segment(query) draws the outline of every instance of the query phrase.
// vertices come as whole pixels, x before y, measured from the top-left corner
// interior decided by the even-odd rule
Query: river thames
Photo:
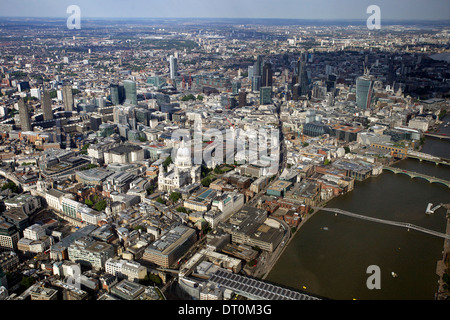
[[[433,300],[438,284],[438,277],[435,272],[437,261],[442,258],[444,239],[413,230],[366,221],[319,210],[299,230],[266,278],[266,280],[306,291],[314,294],[333,299],[371,299],[376,300],[409,299]],[[446,210],[441,208],[431,215],[424,214],[428,204],[450,203],[450,192],[448,187],[418,178],[412,179],[405,175],[384,171],[381,175],[359,182],[355,182],[355,190],[332,200],[326,206],[330,208],[337,208],[364,215],[395,221],[406,222],[440,232],[445,233],[446,223]],[[396,163],[398,167],[450,180],[450,166],[437,166],[433,163],[409,159]],[[427,138],[422,151],[450,159],[450,143],[443,140]],[[379,266],[381,271],[381,289],[367,289],[366,282],[369,276],[366,269],[373,264]],[[391,276],[392,271],[398,274],[395,278]],[[450,116],[446,116],[444,121],[450,121]],[[441,132],[450,129],[441,127]]]

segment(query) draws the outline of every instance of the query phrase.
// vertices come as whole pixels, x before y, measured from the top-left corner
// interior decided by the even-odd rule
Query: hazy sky
[[[106,17],[122,17],[161,18],[168,17],[179,18],[183,17],[242,18],[282,18],[305,19],[361,19],[365,20],[371,15],[366,12],[368,5],[378,5],[381,10],[381,19],[418,20],[450,20],[450,0],[17,0],[0,0],[0,16],[19,17],[68,17],[66,10],[69,5],[78,5],[81,10],[81,18]]]

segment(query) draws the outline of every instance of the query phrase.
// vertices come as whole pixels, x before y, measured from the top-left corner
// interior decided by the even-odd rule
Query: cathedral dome
[[[192,166],[192,162],[190,148],[186,147],[183,142],[178,149],[176,155],[175,161],[175,165],[181,168],[191,167]]]

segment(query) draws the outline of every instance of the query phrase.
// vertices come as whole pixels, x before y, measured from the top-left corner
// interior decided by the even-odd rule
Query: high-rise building
[[[46,120],[51,120],[53,119],[52,104],[50,93],[46,90],[44,90],[41,104],[42,105],[43,119]]]
[[[263,72],[263,59],[262,55],[258,55],[255,63],[253,69],[253,76],[262,76]]]
[[[97,131],[99,130],[99,127],[102,123],[102,119],[101,117],[96,115],[92,115],[90,119],[90,125],[92,130]]]
[[[369,109],[372,101],[373,95],[373,93],[374,77],[366,73],[365,75],[357,78],[356,83],[356,103],[358,108],[361,109]]]
[[[272,64],[269,62],[265,63],[264,63],[262,75],[262,82],[261,86],[264,87],[271,87],[272,85],[273,72],[272,71]]]
[[[296,65],[296,71],[295,73],[297,78],[297,82],[300,86],[300,90],[299,94],[302,95],[306,95],[308,92],[308,75],[306,71],[306,59],[302,54],[298,61]]]
[[[239,81],[233,81],[232,84],[232,94],[234,95],[238,94],[239,90],[241,87],[241,82]]]
[[[29,114],[28,107],[23,100],[24,99],[20,99],[18,103],[19,107],[19,116],[21,128],[22,131],[32,131],[31,124],[30,116]]]
[[[252,91],[254,92],[258,92],[260,90],[261,84],[261,76],[254,76],[252,79]]]
[[[68,85],[67,85],[63,87],[63,92],[64,110],[67,111],[73,111],[74,109],[74,102],[72,90],[72,86]]]
[[[172,54],[169,59],[170,67],[170,79],[175,79],[178,74],[177,58],[175,58]]]
[[[260,104],[263,105],[272,103],[272,87],[268,86],[266,86],[260,88]]]
[[[125,80],[123,83],[124,88],[125,92],[125,104],[129,104],[136,105],[137,103],[136,83],[137,82],[135,82],[131,80]]]
[[[248,79],[251,81],[254,75],[254,66],[248,66]]]
[[[244,88],[239,90],[238,102],[238,106],[241,108],[247,105],[247,99],[246,101],[247,94]]]
[[[118,105],[122,103],[123,103],[124,93],[124,87],[117,84],[111,84],[110,87],[110,98],[113,105]]]

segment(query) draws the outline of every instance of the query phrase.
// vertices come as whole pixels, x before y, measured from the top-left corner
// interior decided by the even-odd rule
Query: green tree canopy
[[[174,202],[177,202],[181,197],[181,193],[177,192],[172,192],[169,197],[170,200]]]
[[[107,204],[106,200],[101,200],[99,201],[94,205],[93,209],[98,210],[96,211],[100,211],[105,210],[105,209],[107,205]]]

